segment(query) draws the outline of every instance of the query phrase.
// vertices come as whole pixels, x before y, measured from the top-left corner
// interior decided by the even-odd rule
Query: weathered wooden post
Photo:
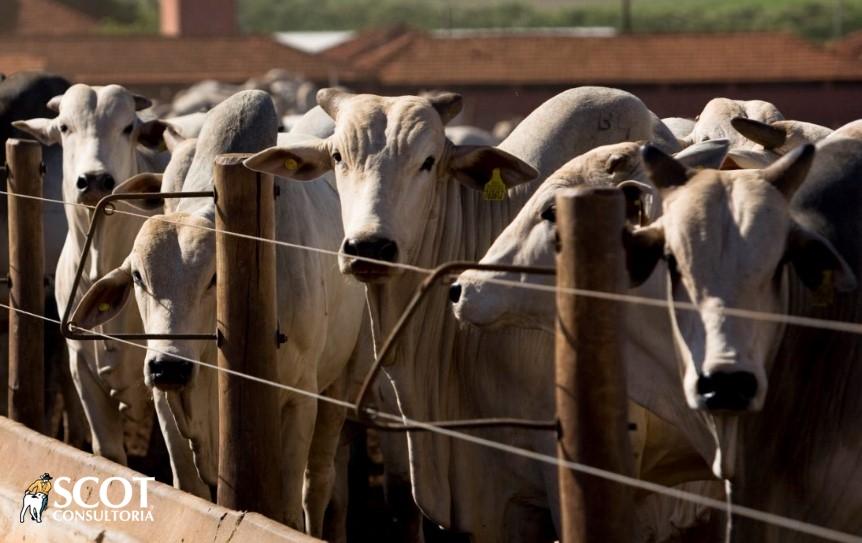
[[[219,339],[218,367],[269,380],[276,380],[277,321],[276,312],[276,250],[273,244],[230,235],[224,231],[271,239],[275,238],[274,188],[272,176],[250,171],[241,164],[248,154],[226,154],[216,157],[214,176],[216,199],[217,322]],[[278,388],[221,371],[218,376],[219,390],[219,450],[217,503],[232,509],[255,511],[279,521],[283,520],[282,477],[279,469],[280,447],[280,414],[278,408]]]
[[[633,461],[627,429],[627,395],[623,361],[618,333],[621,327],[622,309],[620,302],[576,295],[558,291],[556,329],[556,405],[561,433],[558,443],[558,457],[628,475],[633,473]],[[612,292],[623,291],[625,265],[622,241],[624,222],[624,197],[618,189],[585,187],[556,196],[556,215],[559,238],[559,251],[557,257],[557,287]],[[633,540],[633,496],[629,487],[561,467],[559,473],[563,543],[628,542]]]
[[[6,143],[8,200],[10,307],[42,315],[44,307],[44,246],[41,201],[15,195],[42,197],[42,149],[40,144],[31,140],[8,139]],[[9,344],[8,411],[10,418],[40,432],[44,431],[45,402],[43,337],[45,325],[41,319],[19,313],[13,309],[9,311]]]

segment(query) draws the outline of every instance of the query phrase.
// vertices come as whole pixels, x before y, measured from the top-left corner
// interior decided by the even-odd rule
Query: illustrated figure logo
[[[51,477],[48,473],[44,473],[28,487],[24,494],[22,509],[20,515],[20,523],[24,523],[26,513],[29,512],[32,521],[38,523],[42,523],[42,513],[47,509],[48,501],[48,496],[52,488]]]

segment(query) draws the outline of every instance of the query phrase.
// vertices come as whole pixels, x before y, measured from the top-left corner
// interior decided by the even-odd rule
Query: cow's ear
[[[167,124],[159,119],[153,119],[153,120],[142,122],[139,127],[138,143],[146,147],[153,149],[158,149],[166,146],[166,142],[164,138],[164,133],[167,128]]]
[[[674,155],[675,160],[688,168],[719,169],[727,156],[730,144],[729,140],[725,139],[715,139],[693,144],[685,149]]]
[[[284,146],[271,147],[252,156],[244,161],[244,165],[251,170],[267,173],[287,179],[305,181],[317,179],[332,169],[332,159],[329,154],[329,146],[325,139],[309,138],[302,141]]]
[[[695,172],[682,163],[673,158],[662,151],[657,147],[648,143],[641,148],[642,157],[648,173],[654,185],[658,188],[662,189],[675,187],[684,185]]]
[[[53,97],[48,101],[46,105],[49,110],[59,113],[60,105],[62,100],[63,96],[62,94]]]
[[[41,143],[45,145],[52,145],[61,141],[61,135],[54,119],[40,118],[34,118],[32,119],[15,121],[11,124],[16,128],[33,136]]]
[[[119,268],[115,269],[99,280],[85,293],[73,315],[71,320],[77,326],[88,330],[105,323],[117,316],[127,302],[133,285],[132,279],[126,263]]]
[[[461,183],[475,190],[482,191],[495,175],[495,170],[499,170],[500,178],[507,189],[534,180],[538,175],[536,169],[520,159],[496,147],[482,146],[456,146],[452,145],[449,155],[449,161],[447,165],[450,173]]]
[[[853,290],[857,287],[857,280],[853,271],[834,246],[823,236],[793,221],[788,235],[785,258],[792,263],[797,274],[806,287],[816,292],[826,288],[833,288],[841,293]]]
[[[148,172],[135,175],[118,185],[112,192],[114,194],[123,194],[128,193],[133,194],[156,193],[160,192],[163,178],[163,174],[159,173],[150,173]],[[157,197],[134,200],[127,200],[126,202],[135,207],[147,211],[155,211],[163,208],[164,204],[164,199]]]
[[[631,230],[623,229],[623,244],[626,255],[626,266],[630,281],[630,288],[637,287],[644,283],[651,275],[658,262],[663,257],[665,240],[663,227],[656,223],[648,227]]]
[[[430,101],[432,106],[439,114],[444,125],[448,124],[452,120],[461,112],[463,104],[463,100],[460,94],[448,92],[440,92],[426,98]]]
[[[145,97],[141,95],[133,94],[133,97],[136,111],[140,111],[152,107],[153,103],[150,99]]]
[[[653,217],[650,212],[656,197],[656,189],[648,184],[634,180],[627,180],[618,184],[617,187],[622,190],[625,197],[626,205],[626,219],[629,224],[639,226],[643,226],[649,223]]]

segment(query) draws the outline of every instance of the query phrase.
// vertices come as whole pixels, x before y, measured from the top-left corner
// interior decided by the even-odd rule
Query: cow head
[[[712,171],[694,172],[652,147],[645,148],[644,158],[655,184],[666,189],[662,217],[647,227],[635,230],[625,238],[629,272],[634,284],[644,281],[663,258],[668,272],[669,298],[674,302],[669,311],[685,398],[690,408],[701,411],[719,446],[712,468],[718,476],[733,476],[739,412],[760,410],[767,392],[767,378],[784,328],[779,323],[729,314],[727,308],[782,314],[787,306],[782,291],[785,263],[793,265],[800,280],[810,289],[831,288],[845,291],[856,287],[854,274],[829,241],[796,221],[790,213],[789,200],[804,180],[814,155],[814,146],[804,144],[764,170]],[[679,307],[679,303],[689,303],[692,307]]]
[[[531,180],[537,175],[532,167],[502,150],[484,146],[455,146],[444,135],[444,125],[461,110],[461,96],[445,93],[428,97],[356,95],[333,89],[324,89],[318,93],[318,102],[335,121],[335,133],[326,140],[310,139],[284,147],[273,147],[245,161],[249,168],[296,180],[312,180],[333,168],[339,192],[345,235],[341,248],[340,269],[364,282],[377,282],[399,273],[396,269],[362,259],[396,263],[413,263],[417,257],[422,236],[438,209],[435,205],[443,184],[456,180],[476,190],[482,190],[495,170],[499,170],[503,182],[509,187]]]
[[[151,105],[149,99],[133,94],[121,86],[92,87],[76,83],[63,94],[49,101],[48,107],[59,113],[55,119],[37,118],[13,123],[15,127],[27,132],[46,145],[60,143],[63,148],[63,193],[66,201],[92,205],[112,191],[117,183],[137,172],[136,148],[138,144],[158,145],[161,141],[161,133],[155,124],[142,122],[135,112]]]
[[[497,238],[480,262],[490,264],[508,264],[554,267],[557,239],[554,203],[558,194],[580,185],[619,186],[625,194],[628,222],[637,225],[649,222],[660,214],[660,203],[656,197],[655,188],[647,182],[648,178],[640,153],[640,143],[627,142],[598,147],[568,162],[540,186],[516,217]],[[552,331],[554,327],[555,301],[552,292],[541,292],[512,287],[494,281],[524,282],[552,287],[555,279],[549,276],[471,270],[463,273],[449,291],[456,318],[476,326],[491,327],[515,325]],[[677,155],[681,161],[691,167],[719,167],[727,151],[727,140],[713,140],[691,146]]]
[[[147,220],[137,235],[132,251],[120,267],[112,271],[93,285],[84,296],[72,319],[78,326],[89,329],[115,317],[134,292],[146,334],[205,333],[216,329],[215,272],[215,241],[212,220],[196,215],[177,212],[168,215],[157,215]],[[168,392],[170,406],[182,434],[191,440],[201,477],[209,484],[215,484],[216,448],[217,435],[212,414],[217,398],[215,371],[192,364],[188,359],[215,363],[215,343],[211,341],[161,339],[147,340],[144,376],[146,384]],[[154,187],[142,187],[142,191],[151,192]]]

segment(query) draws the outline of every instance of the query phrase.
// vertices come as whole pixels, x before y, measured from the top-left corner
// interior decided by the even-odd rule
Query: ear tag
[[[483,191],[484,199],[490,201],[501,201],[506,199],[507,193],[507,189],[505,184],[502,179],[500,169],[498,168],[493,169],[491,178],[485,185]]]
[[[287,170],[292,171],[296,171],[299,167],[299,165],[298,161],[292,158],[289,158],[284,161],[284,165]]]
[[[817,289],[813,293],[813,297],[812,304],[816,307],[824,307],[832,305],[834,298],[834,289],[833,274],[832,270],[823,270],[821,277],[821,281]]]
[[[100,313],[104,313],[110,310],[111,307],[109,303],[103,302],[98,305],[98,310]]]

